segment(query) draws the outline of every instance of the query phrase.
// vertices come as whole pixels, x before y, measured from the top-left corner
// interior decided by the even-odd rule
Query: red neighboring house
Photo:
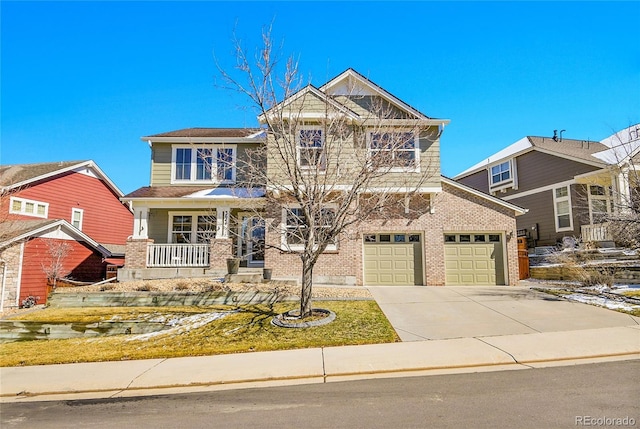
[[[105,278],[107,264],[122,265],[124,261],[124,246],[133,226],[133,214],[129,206],[119,201],[123,194],[93,161],[62,162],[0,166],[0,185],[2,189],[2,198],[0,202],[0,265],[2,292],[1,309],[19,306],[27,297],[34,296],[39,304],[46,302],[47,278],[53,274],[79,281],[98,281]]]

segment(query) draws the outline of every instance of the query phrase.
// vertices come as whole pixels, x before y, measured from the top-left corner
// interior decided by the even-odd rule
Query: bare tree
[[[300,308],[300,318],[312,315],[313,270],[321,255],[330,247],[337,246],[341,238],[351,238],[359,225],[373,218],[383,218],[391,213],[400,213],[410,220],[423,205],[411,203],[412,199],[423,199],[420,189],[430,178],[439,175],[438,159],[430,160],[423,150],[415,150],[433,145],[440,137],[441,127],[398,108],[382,98],[363,94],[356,85],[336,97],[303,83],[297,61],[291,56],[282,63],[280,53],[274,48],[270,27],[263,32],[263,45],[253,59],[238,40],[234,39],[236,66],[232,71],[217,65],[225,87],[241,93],[251,100],[267,133],[266,143],[260,148],[249,152],[245,161],[239,161],[237,186],[242,189],[264,189],[264,208],[255,214],[264,219],[268,230],[277,232],[283,239],[266,244],[299,256],[302,264],[302,282]],[[361,107],[360,114],[355,116],[346,105]]]
[[[67,242],[62,240],[46,239],[47,253],[49,259],[48,263],[42,263],[42,270],[46,276],[48,281],[51,281],[52,287],[55,289],[57,285],[57,281],[69,274],[69,270],[65,268],[64,263],[66,259],[72,250],[71,246]]]
[[[620,245],[633,248],[640,248],[640,123],[613,134],[604,142],[610,148],[598,155],[610,165],[609,169],[611,173],[612,183],[608,186],[595,182],[585,187],[585,196],[581,198],[584,202],[586,215],[595,223],[602,223],[607,225],[608,232],[613,240]]]

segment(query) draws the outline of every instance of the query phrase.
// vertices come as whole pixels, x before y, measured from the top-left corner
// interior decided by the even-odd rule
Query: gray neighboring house
[[[620,200],[628,199],[638,185],[630,173],[637,170],[640,146],[638,135],[640,123],[615,133],[599,142],[563,138],[559,136],[549,137],[525,137],[455,176],[454,180],[470,187],[490,194],[527,209],[527,213],[517,218],[518,235],[527,237],[528,247],[556,245],[566,237],[581,237],[583,241],[610,244],[612,240],[603,221],[604,217],[626,205]]]

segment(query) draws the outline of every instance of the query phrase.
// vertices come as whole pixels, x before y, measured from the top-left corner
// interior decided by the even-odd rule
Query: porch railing
[[[147,267],[209,267],[209,244],[148,244]]]
[[[581,236],[583,242],[596,241],[613,241],[612,237],[609,233],[607,223],[600,223],[602,224],[584,225],[581,226]]]

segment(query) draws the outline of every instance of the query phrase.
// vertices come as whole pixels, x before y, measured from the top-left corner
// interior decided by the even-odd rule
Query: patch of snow
[[[614,310],[618,310],[631,311],[635,310],[640,309],[640,305],[635,305],[623,302],[602,297],[573,293],[575,294],[563,295],[564,299],[565,298],[572,301],[584,303],[603,307]]]
[[[225,317],[232,312],[215,312],[213,313],[205,313],[182,317],[174,317],[165,315],[161,315],[148,321],[164,323],[171,328],[160,331],[127,337],[127,341],[132,341],[137,340],[142,341],[146,341],[152,338],[169,335],[177,335],[206,325],[211,322]]]

